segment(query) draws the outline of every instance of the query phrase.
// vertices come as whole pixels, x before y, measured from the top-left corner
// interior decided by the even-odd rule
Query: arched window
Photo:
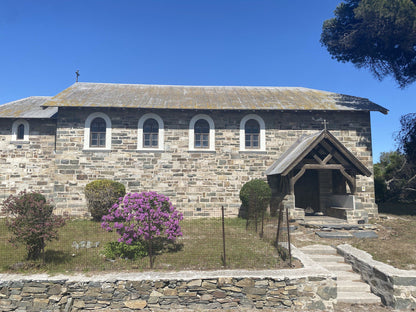
[[[29,140],[29,122],[23,119],[20,119],[15,121],[12,125],[12,136],[11,141],[23,141],[28,142]]]
[[[248,149],[259,149],[259,144],[260,128],[259,124],[256,120],[252,119],[251,119],[246,122],[245,127],[245,148]]]
[[[164,151],[164,124],[162,119],[157,114],[151,113],[147,113],[142,116],[139,120],[138,125],[138,144],[137,146],[138,150],[149,151]]]
[[[104,119],[99,117],[97,117],[91,122],[90,131],[90,147],[104,147],[105,149],[106,143],[106,123]]]
[[[248,114],[241,119],[240,126],[240,151],[266,151],[265,126],[264,120],[258,115],[254,114]]]
[[[143,147],[148,148],[156,148],[158,147],[158,143],[159,127],[158,123],[155,119],[151,118],[150,118],[145,121],[145,122],[143,126]]]
[[[102,149],[111,150],[111,121],[109,117],[105,114],[100,112],[96,112],[89,115],[85,121],[84,134],[84,149]]]
[[[209,133],[210,129],[209,125],[207,121],[203,119],[199,119],[195,124],[194,129],[194,147],[197,148],[209,148]]]
[[[191,119],[189,126],[189,150],[192,151],[201,151],[199,150],[215,151],[215,127],[212,118],[207,115],[203,114],[198,114]]]
[[[25,128],[23,124],[20,124],[17,128],[17,135],[16,139],[19,140],[24,140],[24,138]]]

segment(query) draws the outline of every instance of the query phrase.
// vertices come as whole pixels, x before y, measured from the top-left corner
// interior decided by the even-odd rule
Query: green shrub
[[[109,209],[117,202],[120,197],[124,197],[126,193],[124,185],[118,182],[106,179],[92,181],[85,186],[85,195],[86,197],[88,210],[91,214],[92,218],[96,221],[100,221],[103,216],[109,213]]]
[[[267,208],[270,203],[271,195],[271,190],[269,186],[265,181],[258,179],[254,179],[244,184],[240,191],[240,198],[242,202],[242,211],[240,211],[240,216],[247,219],[246,228],[248,228],[249,222],[250,219],[254,219],[255,230],[257,233],[257,227],[258,219],[261,218],[261,226],[260,237],[263,237],[264,222],[264,218]]]
[[[112,259],[120,258],[124,259],[126,258],[134,260],[138,258],[146,257],[149,253],[147,251],[148,247],[146,243],[141,241],[136,241],[129,245],[123,242],[113,241],[107,243],[104,247],[103,253],[107,258]]]
[[[24,191],[16,195],[11,195],[2,203],[3,211],[7,216],[6,225],[13,235],[9,241],[15,245],[19,243],[25,244],[28,252],[27,257],[28,260],[37,260],[43,252],[44,255],[44,250],[47,241],[58,239],[58,228],[65,224],[65,219],[60,216],[53,215],[53,207],[41,193],[28,193]]]
[[[269,186],[265,181],[258,179],[254,179],[244,184],[240,191],[240,199],[242,203],[243,208],[247,211],[251,208],[255,209],[256,212],[262,212],[266,210],[270,202],[271,196],[271,190]],[[252,202],[254,197],[255,203],[254,207],[250,207],[250,202]]]

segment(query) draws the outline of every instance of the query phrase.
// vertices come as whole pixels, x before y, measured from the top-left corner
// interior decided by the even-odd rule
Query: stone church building
[[[320,212],[354,222],[377,214],[374,194],[370,112],[377,111],[386,114],[386,109],[363,98],[304,88],[288,87],[176,86],[91,83],[76,83],[53,97],[31,97],[0,105],[0,194],[2,198],[25,189],[42,192],[54,201],[58,213],[82,216],[87,213],[84,192],[85,185],[93,180],[107,178],[123,183],[130,192],[153,190],[169,196],[174,204],[188,217],[218,216],[223,205],[227,216],[238,216],[240,205],[239,192],[243,184],[251,179],[260,178],[269,182],[273,193],[271,208],[288,207],[292,217],[301,218],[307,213]]]

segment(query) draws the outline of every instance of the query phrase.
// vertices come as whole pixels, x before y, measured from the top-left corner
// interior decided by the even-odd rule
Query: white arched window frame
[[[261,151],[266,151],[266,142],[265,127],[265,123],[263,119],[258,115],[254,114],[249,114],[245,116],[241,119],[240,126],[240,151],[254,152]],[[259,148],[257,149],[246,149],[245,142],[245,126],[247,121],[251,120],[252,119],[258,122],[260,127],[259,142]]]
[[[22,142],[29,142],[29,122],[23,119],[19,119],[15,121],[14,121],[12,125],[12,136],[11,141]],[[24,135],[23,139],[18,139],[18,129],[20,125],[23,125],[24,127]]]
[[[189,150],[192,151],[215,151],[215,127],[213,119],[209,116],[204,114],[198,114],[191,119],[189,126]],[[206,120],[208,123],[210,128],[209,133],[209,147],[207,148],[195,148],[194,144],[195,142],[195,123],[201,119]]]
[[[111,149],[112,127],[110,118],[105,114],[100,112],[97,112],[90,114],[87,118],[85,122],[84,131],[84,150],[111,150]],[[101,118],[105,121],[106,125],[106,136],[105,147],[91,147],[90,144],[90,129],[92,121],[96,118]]]
[[[152,113],[147,113],[140,118],[138,124],[138,143],[137,148],[138,150],[149,151],[163,151],[164,149],[164,123],[162,119],[159,115]],[[144,123],[149,119],[155,119],[158,124],[159,129],[158,136],[158,147],[156,148],[153,147],[151,148],[144,147],[143,136],[143,129]]]

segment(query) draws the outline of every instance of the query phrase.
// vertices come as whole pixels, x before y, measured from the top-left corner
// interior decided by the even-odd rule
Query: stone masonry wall
[[[265,178],[264,171],[303,134],[315,133],[323,128],[322,119],[329,121],[328,129],[365,165],[372,171],[371,133],[369,112],[289,112],[199,111],[163,110],[157,111],[130,109],[60,108],[55,139],[54,133],[54,121],[42,121],[30,120],[30,143],[19,146],[10,142],[12,120],[1,120],[2,128],[0,135],[2,176],[0,182],[4,194],[26,189],[39,190],[53,198],[59,214],[66,212],[72,215],[84,215],[86,211],[84,188],[86,184],[96,179],[107,178],[122,182],[128,191],[154,190],[170,197],[172,201],[187,217],[220,216],[220,209],[224,204],[226,216],[237,216],[240,205],[239,194],[241,186],[252,178]],[[83,150],[85,120],[92,112],[103,112],[110,117],[112,124],[112,151],[99,151]],[[139,118],[149,111],[158,114],[164,122],[165,134],[165,150],[161,152],[137,151],[137,128]],[[215,152],[195,152],[188,149],[189,120],[198,113],[208,114],[215,122]],[[241,119],[249,113],[255,113],[262,117],[266,125],[266,152],[239,151],[239,127]],[[373,178],[359,176],[357,182],[358,195],[370,216],[378,213],[374,201]]]
[[[74,277],[52,277],[48,279],[9,278],[5,280],[0,277],[0,311],[75,311],[91,309],[98,309],[108,311],[133,311],[142,310],[146,311],[189,310],[205,311],[210,310],[228,310],[285,309],[290,310],[297,308],[312,310],[321,310],[332,309],[337,296],[336,281],[330,277],[313,275],[295,278],[293,273],[288,276],[272,277],[217,277],[180,279],[181,272],[176,272],[177,277],[163,278],[141,279],[140,275],[130,274],[126,280],[122,273],[119,277],[78,278]],[[273,276],[280,272],[268,271]],[[237,275],[242,272],[228,272]],[[255,271],[248,275],[256,275]],[[192,272],[197,275],[201,273]]]
[[[354,270],[360,273],[363,280],[370,285],[372,292],[380,297],[385,305],[390,306],[396,309],[410,311],[416,309],[416,270],[401,270],[381,262],[373,260],[371,255],[364,251],[355,248],[347,244],[337,246],[338,253],[342,255],[347,263],[351,264]]]
[[[31,190],[40,192],[52,198],[53,194],[55,157],[54,153],[55,145],[55,134],[56,124],[55,120],[47,119],[28,119],[29,127],[30,131],[29,136],[29,142],[23,142],[19,141],[11,142],[12,123],[16,120],[12,119],[0,119],[0,166],[1,170],[0,181],[0,199],[7,197],[11,194],[15,194],[23,190]]]

